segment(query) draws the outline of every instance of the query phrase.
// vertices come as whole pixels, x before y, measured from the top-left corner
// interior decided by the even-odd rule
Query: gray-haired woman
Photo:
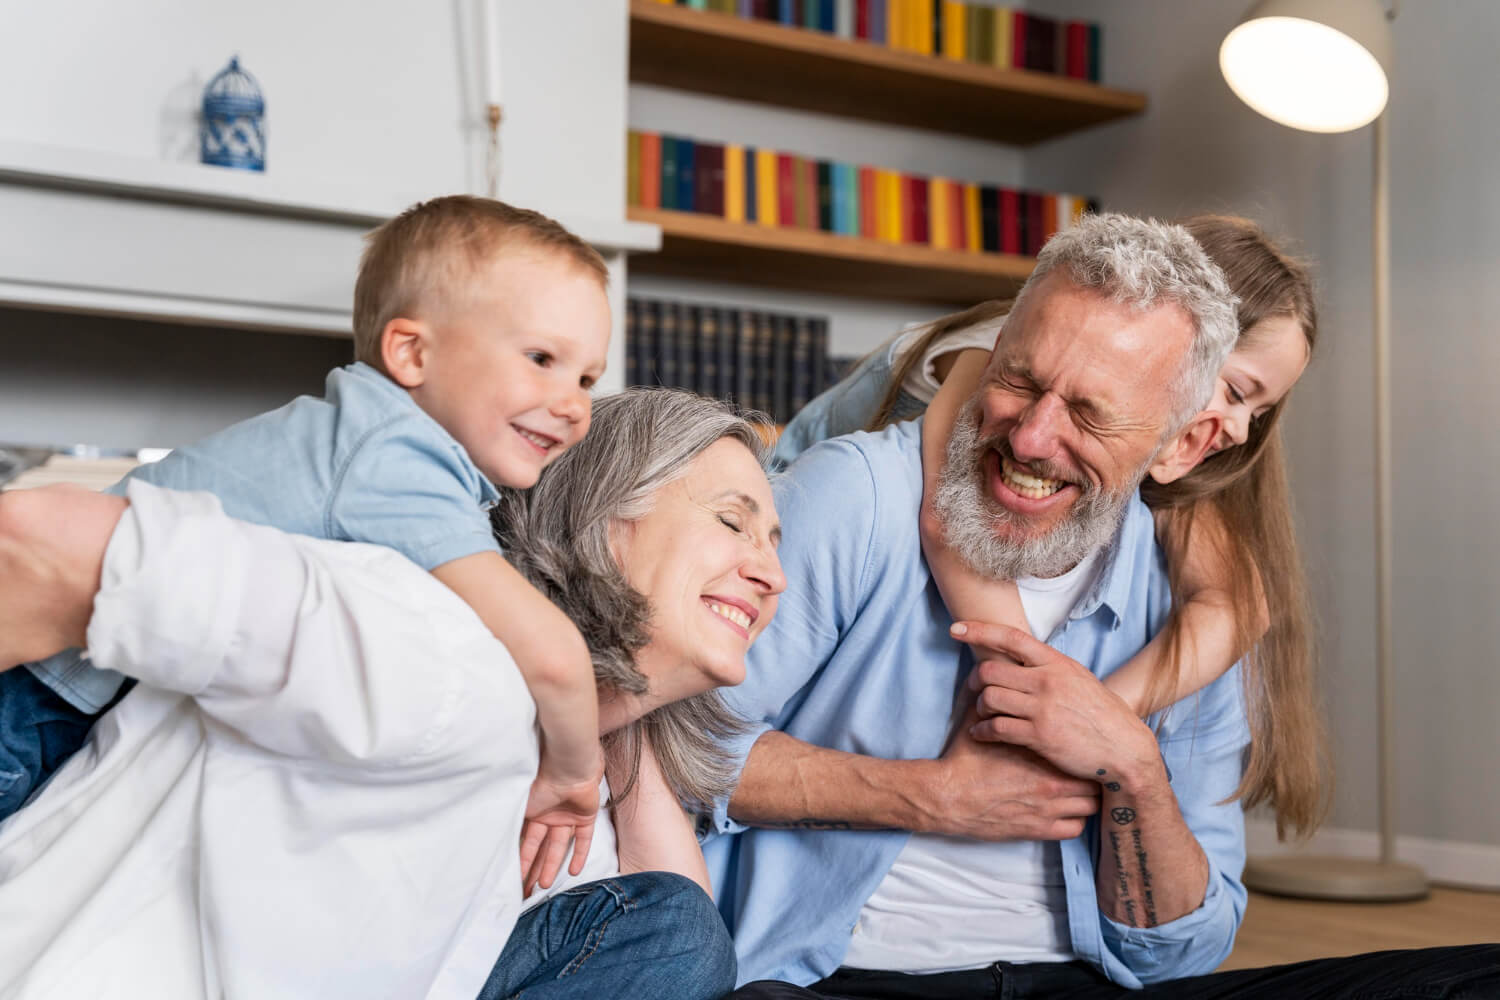
[[[734,986],[734,952],[712,902],[697,841],[677,801],[710,798],[726,781],[712,738],[733,725],[710,691],[743,678],[745,650],[773,615],[784,581],[776,552],[779,531],[756,430],[720,404],[684,393],[646,390],[598,400],[590,436],[551,466],[531,495],[507,497],[495,516],[509,556],[575,617],[595,651],[614,796],[581,874],[538,895],[517,921],[519,806],[537,762],[530,702],[507,653],[453,594],[388,549],[296,537],[227,518],[211,497],[138,486],[127,501],[79,490],[0,494],[0,655],[79,642],[142,682],[99,723],[92,743],[0,831],[0,996],[280,996],[444,997],[719,996]],[[542,837],[534,883],[567,846]]]

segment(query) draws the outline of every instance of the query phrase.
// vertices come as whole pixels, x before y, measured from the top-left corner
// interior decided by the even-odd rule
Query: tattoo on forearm
[[[1120,902],[1125,909],[1126,921],[1130,926],[1139,926],[1136,915],[1136,904],[1130,893],[1129,879],[1122,855],[1120,838],[1118,833],[1114,831],[1108,831],[1109,838],[1116,868],[1117,890]]]
[[[811,817],[787,821],[768,821],[755,824],[766,828],[781,829],[787,829],[844,831],[855,829],[849,822],[822,820]]]
[[[1121,790],[1120,782],[1114,781],[1103,782],[1104,787],[1110,791],[1117,792]],[[1107,769],[1100,768],[1096,770],[1096,775],[1101,778],[1107,775]]]
[[[1158,923],[1154,902],[1151,874],[1148,865],[1147,851],[1144,849],[1141,831],[1137,828],[1131,831],[1136,860],[1138,867],[1143,890],[1146,927],[1155,927]],[[1111,836],[1115,836],[1112,831]]]
[[[1133,808],[1127,807],[1116,807],[1110,810],[1110,815],[1113,821],[1119,825],[1127,825],[1135,821],[1137,814]]]

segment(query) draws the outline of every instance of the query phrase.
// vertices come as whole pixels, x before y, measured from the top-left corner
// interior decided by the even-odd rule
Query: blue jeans
[[[479,1000],[578,998],[672,998],[676,1000],[718,1000],[733,989],[737,971],[733,946],[716,907],[699,886],[682,876],[650,871],[593,882],[560,893],[521,916],[479,996]]]
[[[46,779],[83,746],[97,716],[74,707],[21,665],[0,673],[0,822],[17,811]]]

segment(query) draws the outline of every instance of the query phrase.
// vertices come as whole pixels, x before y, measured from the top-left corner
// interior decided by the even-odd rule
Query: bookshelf
[[[1014,293],[1032,270],[1033,260],[1024,256],[944,250],[913,244],[897,244],[806,229],[760,226],[752,223],[732,222],[717,216],[632,206],[626,211],[630,221],[658,225],[663,235],[660,252],[631,257],[632,272],[736,282],[868,298],[967,304]]]
[[[1013,145],[1028,145],[1144,112],[1146,96],[1047,73],[996,68],[908,52],[773,23],[646,0],[630,0],[630,76],[632,81],[809,111],[970,136]]]

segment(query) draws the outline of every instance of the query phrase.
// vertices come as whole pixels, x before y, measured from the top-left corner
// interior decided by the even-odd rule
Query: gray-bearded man
[[[1182,228],[1113,215],[1091,218],[1049,242],[1007,321],[978,393],[957,422],[936,506],[950,544],[979,572],[1017,579],[1031,623],[1053,646],[1001,626],[974,625],[963,641],[1006,651],[1015,663],[986,662],[985,681],[1026,691],[1025,745],[976,742],[961,724],[950,740],[956,695],[972,664],[923,560],[918,529],[922,484],[920,421],[835,439],[807,450],[776,486],[786,534],[780,552],[789,583],[777,617],[751,651],[746,682],[725,698],[754,725],[737,746],[742,775],[730,801],[718,803],[704,844],[722,912],[736,940],[741,981],[783,980],[742,988],[735,997],[1110,997],[1156,981],[1179,987],[1218,982],[1189,996],[1227,995],[1235,985],[1209,973],[1228,955],[1245,906],[1243,816],[1233,800],[1248,732],[1237,667],[1151,728],[1099,682],[1153,638],[1169,612],[1169,586],[1150,514],[1135,492],[1148,468],[1189,468],[1182,430],[1203,405],[1236,335],[1234,301],[1219,270]],[[1275,979],[1268,996],[1311,996],[1335,977]]]

